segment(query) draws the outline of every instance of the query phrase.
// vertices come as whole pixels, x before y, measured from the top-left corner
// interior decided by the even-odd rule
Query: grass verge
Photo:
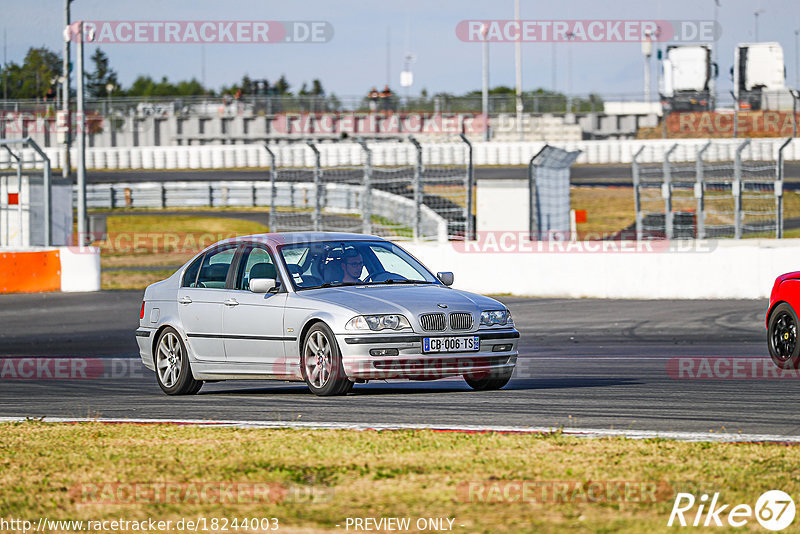
[[[174,267],[184,263],[199,251],[217,241],[230,237],[267,232],[267,227],[259,223],[235,218],[191,215],[154,215],[111,215],[107,217],[108,240],[98,243],[101,249],[101,288],[106,289],[142,289],[154,282],[165,278],[174,272]]]
[[[282,531],[342,531],[348,517],[411,517],[412,524],[419,518],[455,518],[453,530],[465,532],[665,532],[676,491],[719,492],[721,503],[754,505],[760,493],[776,488],[796,496],[800,490],[800,469],[791,450],[780,444],[691,443],[660,440],[588,439],[557,435],[444,433],[429,431],[359,432],[355,431],[257,430],[159,425],[50,424],[29,422],[0,425],[0,507],[5,517],[72,519],[178,520],[182,517],[277,517]],[[490,488],[506,488],[513,481],[568,484],[571,489],[559,499],[533,492],[522,502],[508,502]],[[269,498],[244,498],[201,490],[227,483],[247,487],[270,484]],[[655,484],[659,490],[634,493],[599,492],[600,501],[590,499],[588,487],[606,487],[623,481],[640,489],[642,484]],[[143,491],[158,484],[182,488],[166,494]],[[751,528],[759,527],[752,517]]]

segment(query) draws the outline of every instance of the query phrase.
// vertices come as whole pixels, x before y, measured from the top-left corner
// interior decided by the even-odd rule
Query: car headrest
[[[343,278],[342,259],[334,259],[327,262],[323,267],[322,272],[324,281],[328,282],[339,281]]]
[[[249,279],[261,279],[265,278],[270,279],[277,279],[277,271],[275,265],[271,263],[262,262],[260,263],[254,264],[251,268],[249,275]]]
[[[200,280],[211,281],[225,281],[228,272],[229,264],[225,263],[210,264],[202,268],[200,275]]]

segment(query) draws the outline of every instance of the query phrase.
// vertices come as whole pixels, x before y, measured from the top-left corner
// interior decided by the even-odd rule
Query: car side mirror
[[[454,281],[454,274],[451,272],[437,272],[437,278],[446,286],[451,286]]]
[[[249,280],[249,288],[251,292],[256,293],[267,293],[272,291],[277,287],[276,280],[267,278],[257,278]]]

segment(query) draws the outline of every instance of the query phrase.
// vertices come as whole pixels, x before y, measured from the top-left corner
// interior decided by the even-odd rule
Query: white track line
[[[379,424],[269,421],[175,419],[130,419],[45,417],[40,420],[46,423],[64,423],[149,424],[195,425],[200,426],[269,429],[337,430],[378,431],[403,430],[425,430],[467,432],[542,433],[551,434],[559,431],[565,435],[584,437],[624,437],[630,439],[667,439],[697,442],[765,442],[800,443],[800,435],[750,434],[737,433],[697,432],[571,428],[500,426],[396,424]],[[14,423],[27,421],[29,417],[0,417],[0,423]]]

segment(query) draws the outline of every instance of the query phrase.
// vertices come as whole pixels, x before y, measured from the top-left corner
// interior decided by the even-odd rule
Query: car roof
[[[255,234],[230,238],[214,244],[216,245],[234,242],[251,241],[264,243],[274,247],[286,244],[304,243],[330,241],[376,240],[385,241],[384,239],[378,236],[362,234],[337,232],[286,232],[284,233],[269,233]]]

